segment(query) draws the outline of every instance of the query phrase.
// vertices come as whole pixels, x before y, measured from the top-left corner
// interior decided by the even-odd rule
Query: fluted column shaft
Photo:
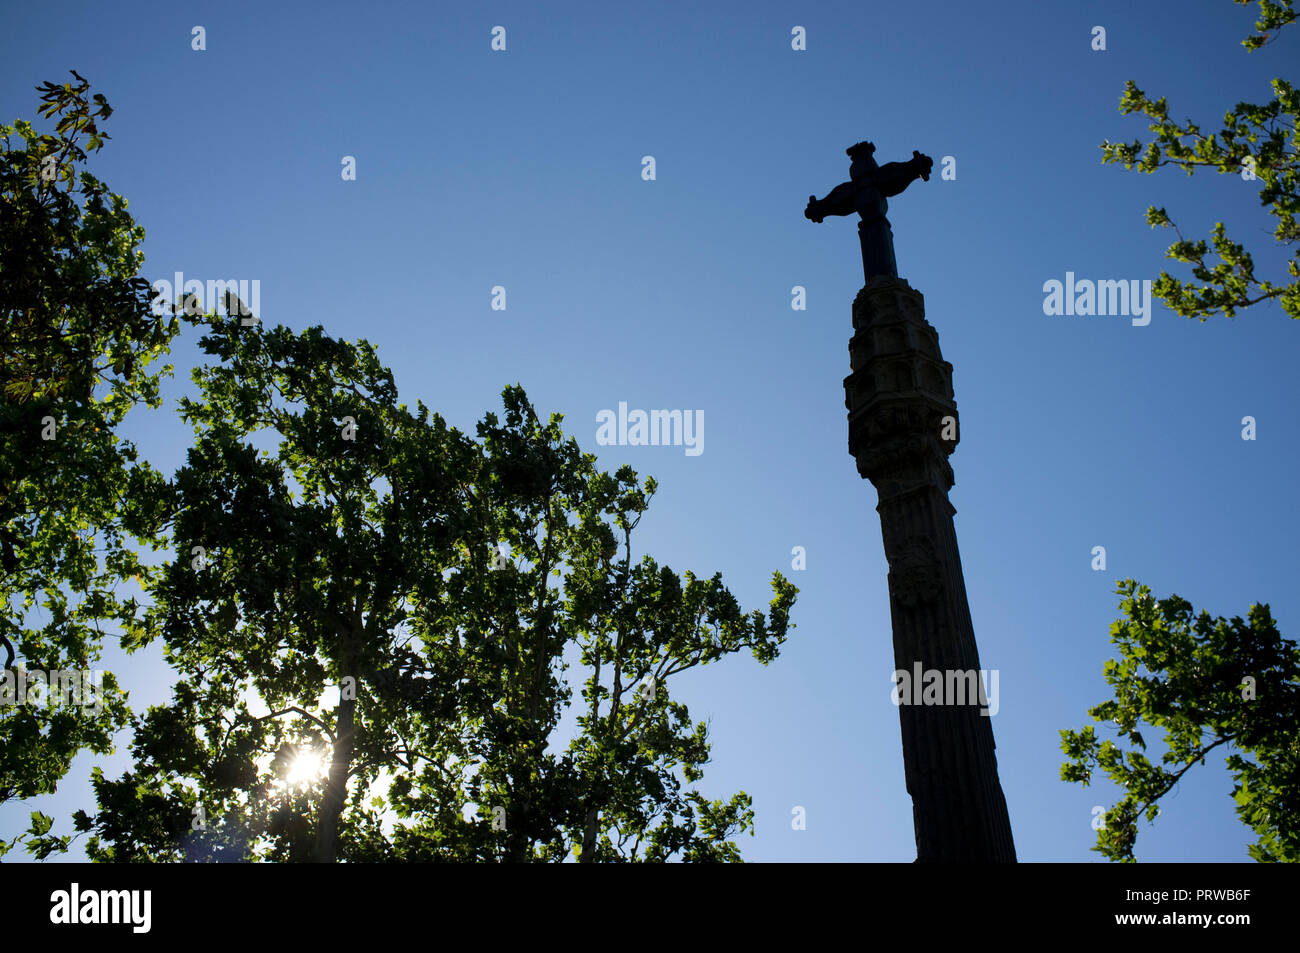
[[[958,421],[951,383],[952,367],[942,359],[935,330],[925,321],[923,298],[901,278],[873,277],[853,303],[854,336],[850,343],[851,373],[845,380],[851,449],[861,475],[876,486],[889,583],[895,664],[907,788],[912,798],[919,861],[953,862],[1015,862],[1015,851],[1006,805],[998,777],[991,714],[970,615],[948,492],[955,481],[947,459],[958,442]]]

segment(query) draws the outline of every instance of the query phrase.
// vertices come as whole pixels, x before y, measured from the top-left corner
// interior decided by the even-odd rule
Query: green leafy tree
[[[764,665],[778,655],[797,590],[775,572],[770,611],[744,614],[718,575],[704,581],[687,572],[682,577],[647,556],[632,562],[632,534],[657,487],[652,477],[641,484],[629,466],[601,474],[572,439],[564,440],[558,415],[542,425],[518,389],[507,389],[504,426],[490,413],[478,429],[489,464],[474,506],[512,555],[491,574],[466,577],[471,587],[487,586],[466,596],[475,642],[494,654],[486,671],[491,710],[448,776],[444,762],[426,764],[422,777],[393,784],[394,806],[409,823],[394,838],[403,857],[433,857],[445,829],[434,819],[439,799],[462,797],[480,810],[472,856],[538,860],[739,860],[733,835],[753,828],[750,800],[743,792],[726,801],[709,800],[688,785],[699,780],[710,753],[705,723],[692,723],[687,706],[670,699],[670,680],[682,672],[748,649]],[[557,729],[571,692],[560,676],[566,668],[578,668],[584,677],[578,729],[566,746]],[[548,577],[562,577],[562,585],[548,586]]]
[[[136,771],[119,780],[94,779],[101,805],[89,854],[103,860],[227,859],[335,860],[341,835],[350,850],[375,835],[374,817],[358,797],[344,816],[349,788],[370,789],[381,770],[413,756],[409,740],[426,720],[440,725],[454,714],[458,660],[443,640],[425,637],[463,530],[460,480],[474,448],[421,407],[415,416],[397,403],[393,379],[368,347],[333,341],[316,328],[297,336],[283,327],[265,332],[213,316],[213,327],[200,346],[222,362],[193,372],[202,398],[182,400],[181,415],[196,428],[196,445],[152,515],[159,529],[169,526],[176,553],[149,591],[154,601],[130,636],[138,645],[162,637],[169,660],[181,674],[172,705],[152,708],[136,727]]]
[[[1225,761],[1234,779],[1233,795],[1238,816],[1260,839],[1248,849],[1255,861],[1300,861],[1300,647],[1279,635],[1267,605],[1252,605],[1247,620],[1213,618],[1176,596],[1154,602],[1147,587],[1125,579],[1119,587],[1123,617],[1111,626],[1112,642],[1120,648],[1120,659],[1107,661],[1104,671],[1115,697],[1088,711],[1096,723],[1114,725],[1120,742],[1099,739],[1091,724],[1079,731],[1061,730],[1062,749],[1069,759],[1061,768],[1062,780],[1088,785],[1099,770],[1124,790],[1123,798],[1106,812],[1094,849],[1113,861],[1133,861],[1140,817],[1152,822],[1159,813],[1159,801],[1174,788],[1184,774],[1218,748],[1230,753]],[[1138,726],[1163,728],[1165,751],[1157,765],[1146,756],[1147,744]]]
[[[115,431],[129,409],[140,404],[157,406],[159,379],[171,369],[154,365],[178,330],[175,318],[161,319],[151,313],[149,283],[141,276],[143,230],[132,221],[123,199],[81,167],[107,137],[100,127],[113,111],[102,95],[88,96],[89,83],[74,72],[75,83],[40,85],[40,116],[55,119],[54,133],[40,134],[24,119],[0,128],[0,648],[7,704],[0,705],[0,802],[53,792],[79,750],[110,751],[112,735],[126,723],[125,700],[110,672],[105,674],[99,703],[75,705],[48,696],[45,704],[16,704],[21,669],[47,671],[89,671],[100,656],[102,623],[129,621],[137,605],[117,595],[121,583],[146,571],[127,539],[133,528],[130,500],[148,495],[157,477]],[[41,855],[67,842],[49,834],[49,819],[34,813],[30,845]],[[18,839],[0,843],[0,855],[12,848]]]
[[[1259,201],[1277,221],[1273,235],[1279,244],[1292,245],[1300,236],[1296,215],[1300,209],[1300,94],[1285,79],[1272,80],[1273,100],[1261,106],[1242,102],[1225,114],[1222,130],[1207,135],[1191,120],[1181,123],[1171,119],[1165,97],[1153,100],[1129,80],[1120,102],[1121,114],[1141,113],[1152,121],[1149,127],[1156,137],[1146,144],[1102,142],[1103,163],[1122,163],[1125,168],[1153,174],[1160,166],[1175,165],[1191,175],[1200,167],[1259,181]],[[1186,240],[1164,208],[1149,207],[1145,218],[1152,227],[1173,227],[1179,238],[1167,251],[1168,258],[1191,265],[1194,281],[1181,281],[1162,271],[1151,292],[1180,315],[1202,319],[1217,312],[1233,318],[1237,309],[1275,298],[1285,313],[1300,319],[1300,280],[1278,283],[1256,276],[1253,258],[1243,245],[1230,240],[1222,222],[1216,224],[1209,240]],[[1296,18],[1291,0],[1261,0],[1257,32],[1242,42],[1249,53],[1261,48]],[[1300,254],[1299,250],[1285,265],[1292,279],[1300,279]],[[1207,262],[1211,247],[1219,263]]]
[[[572,854],[597,820],[585,859],[623,857],[607,834],[641,830],[651,858],[734,859],[728,836],[752,823],[747,797],[717,804],[680,788],[675,770],[696,781],[708,753],[704,730],[666,697],[668,676],[748,646],[765,662],[784,638],[795,589],[777,576],[772,618],[743,616],[717,577],[706,583],[618,555],[611,519],[627,539],[654,488],[625,467],[611,477],[561,434],[558,415],[543,426],[519,387],[505,390],[505,422],[488,413],[471,440],[419,405],[408,410],[370,346],[332,340],[320,330],[250,329],[216,316],[201,346],[220,361],[194,372],[201,396],[181,407],[197,434],[188,462],[151,515],[158,530],[169,526],[176,552],[151,589],[153,603],[131,635],[140,644],[160,637],[180,675],[172,704],[151,709],[137,724],[134,768],[119,779],[94,778],[100,809],[76,822],[93,833],[87,852],[97,860],[255,859],[278,860],[560,860]],[[601,673],[613,680],[613,707],[566,747],[556,732],[571,694],[563,670],[579,657],[597,671],[588,693],[598,698]],[[661,680],[637,713],[626,694],[654,663]],[[480,821],[466,822],[465,810],[477,805]]]

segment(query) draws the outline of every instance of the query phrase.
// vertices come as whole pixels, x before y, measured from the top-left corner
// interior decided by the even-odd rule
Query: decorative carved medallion
[[[894,552],[887,553],[890,569],[888,580],[891,595],[903,605],[910,608],[937,599],[942,589],[942,569],[936,556],[932,542],[924,536],[908,536]]]

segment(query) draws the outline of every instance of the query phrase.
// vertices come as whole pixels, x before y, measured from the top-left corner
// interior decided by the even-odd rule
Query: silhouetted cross
[[[850,181],[837,186],[822,201],[811,195],[804,216],[816,223],[821,223],[827,215],[846,216],[857,212],[861,218],[859,228],[865,278],[869,279],[875,275],[897,276],[890,224],[886,217],[888,206],[885,198],[901,193],[916,178],[928,181],[933,162],[931,158],[914,150],[912,160],[877,165],[873,157],[875,145],[864,141],[848,148],[845,153],[851,158]]]

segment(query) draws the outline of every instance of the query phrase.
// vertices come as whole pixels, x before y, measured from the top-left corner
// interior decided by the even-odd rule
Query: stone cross
[[[851,158],[850,181],[838,185],[822,201],[811,195],[804,216],[816,223],[821,223],[827,215],[846,216],[857,212],[860,216],[859,231],[865,279],[869,281],[874,276],[898,277],[890,225],[886,216],[888,206],[886,198],[901,193],[917,177],[927,182],[934,160],[914,150],[911,160],[877,165],[873,157],[875,145],[864,141],[849,147],[845,152]]]
[[[997,712],[997,671],[981,667],[965,586],[949,493],[956,480],[948,460],[959,440],[959,422],[952,381],[953,367],[941,357],[937,331],[926,321],[923,296],[897,275],[886,198],[901,193],[914,179],[928,180],[933,160],[915,151],[910,161],[877,166],[873,144],[864,141],[846,150],[852,161],[849,182],[836,187],[824,200],[811,196],[804,216],[813,221],[857,211],[866,283],[854,302],[849,376],[844,380],[851,452],[860,475],[874,484],[886,558],[895,666],[893,700],[899,707],[906,786],[912,799],[918,861],[966,863],[1015,863],[1016,855],[1007,806],[998,775],[992,719]],[[884,687],[884,678],[869,683]]]

